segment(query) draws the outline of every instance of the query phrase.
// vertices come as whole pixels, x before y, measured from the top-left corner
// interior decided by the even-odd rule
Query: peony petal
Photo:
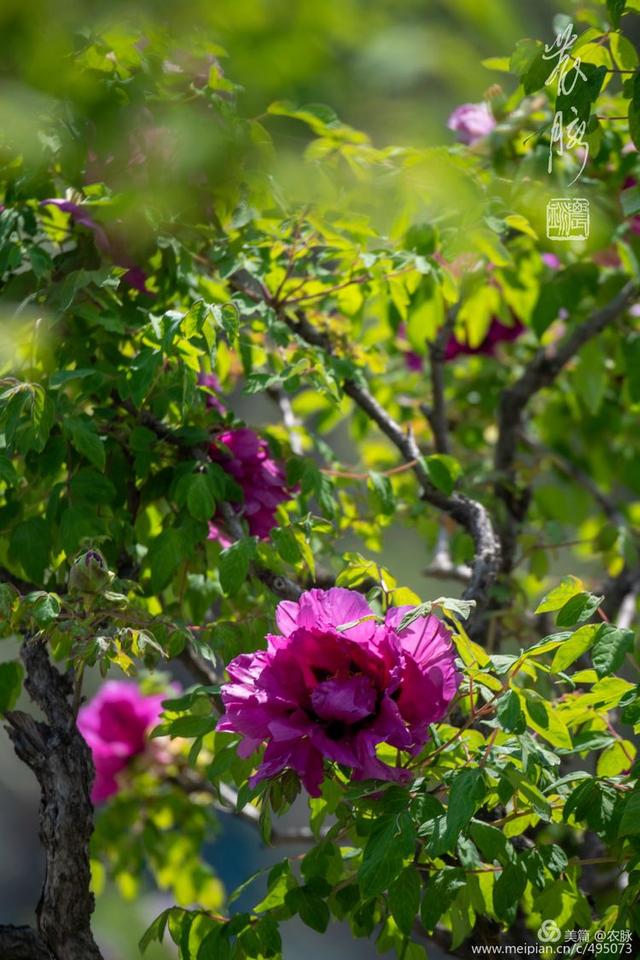
[[[353,724],[371,715],[375,709],[377,696],[376,690],[369,678],[361,674],[353,677],[343,678],[336,678],[319,683],[312,692],[311,701],[314,711],[321,719],[329,721],[337,721]]]

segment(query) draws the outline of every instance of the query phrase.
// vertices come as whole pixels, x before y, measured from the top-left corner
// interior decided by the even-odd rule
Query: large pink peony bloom
[[[267,540],[271,529],[276,525],[275,514],[277,506],[290,498],[291,494],[287,486],[283,469],[271,456],[266,441],[247,427],[222,432],[210,446],[210,458],[220,464],[242,489],[244,497],[242,515],[247,519],[250,535]],[[219,529],[215,523],[210,526],[209,538],[219,540],[225,545]]]
[[[161,704],[167,696],[163,694],[148,696],[143,695],[135,683],[123,681],[108,681],[101,688],[92,701],[80,709],[77,722],[78,728],[91,750],[96,773],[91,799],[97,806],[119,791],[118,776],[133,758],[143,753],[147,747],[147,735],[150,729],[157,724],[162,711]]]
[[[221,688],[226,711],[217,729],[244,734],[238,751],[245,756],[267,741],[263,761],[250,783],[274,776],[289,767],[297,772],[311,795],[319,796],[324,757],[351,768],[355,779],[401,780],[408,772],[385,764],[376,756],[376,744],[383,743],[414,753],[426,742],[429,724],[442,720],[459,684],[449,630],[434,616],[421,617],[401,632],[398,627],[409,606],[390,609],[383,624],[371,619],[349,626],[354,621],[373,614],[363,595],[347,589],[335,588],[326,591],[315,589],[304,593],[298,602],[284,601],[277,606],[276,621],[281,634],[267,636],[268,649],[236,657],[227,668],[231,680]]]
[[[460,142],[470,146],[474,144],[492,132],[497,124],[487,104],[483,103],[470,103],[462,104],[453,111],[448,120],[447,124],[448,128],[456,133]]]

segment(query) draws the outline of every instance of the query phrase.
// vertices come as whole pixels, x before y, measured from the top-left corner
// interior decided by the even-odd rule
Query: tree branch
[[[449,497],[432,484],[420,450],[411,432],[404,432],[401,427],[362,384],[352,379],[345,379],[343,389],[391,441],[401,454],[406,462],[413,462],[412,468],[420,484],[422,498],[447,514],[468,532],[473,539],[476,553],[472,566],[472,574],[464,595],[466,599],[474,600],[480,609],[487,605],[490,590],[497,576],[501,562],[500,543],[488,511],[480,502],[454,491]],[[328,354],[332,352],[328,339],[311,325],[303,314],[297,312],[295,318],[283,313],[282,318],[295,333],[308,343],[323,348]]]
[[[189,794],[196,793],[206,793],[214,798],[214,805],[219,812],[226,813],[244,821],[254,827],[259,827],[261,814],[259,809],[250,803],[238,809],[238,794],[232,787],[224,783],[214,785],[208,781],[199,777],[192,771],[184,771],[175,780],[176,784]],[[270,845],[278,845],[298,843],[315,843],[317,839],[310,827],[305,826],[287,827],[279,827],[273,826],[271,831],[270,840]]]
[[[498,419],[498,437],[494,457],[494,467],[497,475],[496,494],[505,505],[507,514],[502,525],[501,535],[502,555],[502,571],[509,574],[513,564],[518,527],[526,514],[529,500],[529,491],[518,490],[515,480],[515,464],[519,437],[522,432],[524,411],[530,400],[541,390],[551,385],[563,368],[585,344],[595,337],[624,310],[636,293],[636,283],[628,282],[608,304],[593,313],[589,319],[575,328],[557,347],[540,349],[517,381],[503,391],[499,404]]]
[[[45,879],[37,911],[37,934],[27,928],[0,927],[0,943],[13,952],[2,953],[2,958],[27,956],[32,960],[103,960],[91,932],[90,922],[95,900],[90,890],[89,843],[93,828],[93,810],[90,798],[90,790],[94,776],[90,751],[77,728],[72,703],[73,686],[69,675],[63,676],[54,668],[41,638],[35,636],[24,639],[21,654],[26,670],[26,688],[32,700],[44,713],[45,723],[19,711],[7,713],[8,732],[18,757],[31,768],[39,782],[41,791],[40,836],[46,857]]]
[[[430,424],[434,437],[434,445],[437,452],[443,454],[449,454],[448,427],[445,396],[444,366],[447,344],[456,320],[459,308],[458,303],[449,311],[445,322],[438,332],[435,339],[428,345],[431,373],[432,395],[432,408],[421,407]]]
[[[4,960],[53,960],[53,956],[32,928],[25,926],[19,926],[6,925],[0,927],[0,957]]]

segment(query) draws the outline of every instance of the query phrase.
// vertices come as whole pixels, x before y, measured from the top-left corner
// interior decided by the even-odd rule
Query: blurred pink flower
[[[629,226],[631,231],[636,235],[640,235],[640,215],[636,214],[629,217]],[[622,188],[623,190],[630,189],[638,185],[637,179],[633,176],[628,176],[625,180]]]
[[[516,316],[512,315],[513,323],[509,325],[505,324],[496,317],[492,318],[490,325],[484,338],[479,345],[472,347],[452,333],[446,343],[444,358],[445,362],[450,361],[461,355],[479,355],[494,356],[499,343],[514,341],[527,329]],[[404,359],[407,369],[412,372],[419,372],[423,370],[423,358],[411,349],[404,352]],[[397,332],[404,338],[405,328],[402,324]]]
[[[198,377],[198,382],[199,386],[206,388],[206,403],[207,407],[214,409],[223,416],[226,412],[226,408],[218,396],[222,389],[219,379],[214,373],[209,374],[201,372]]]
[[[60,198],[48,198],[40,202],[40,206],[55,206],[70,216],[72,221],[92,231],[95,241],[96,248],[116,265],[127,269],[120,279],[124,284],[145,294],[151,293],[146,284],[147,276],[145,272],[126,252],[121,249],[121,245],[110,238],[103,226],[95,221],[90,215],[86,208],[80,204]]]
[[[453,111],[448,120],[447,125],[449,129],[457,133],[459,141],[470,146],[474,144],[492,132],[497,124],[487,104],[483,102],[475,104],[470,103],[462,104]]]
[[[165,694],[145,696],[135,683],[115,680],[106,682],[92,700],[80,709],[77,722],[78,728],[91,750],[96,773],[91,799],[97,806],[119,791],[118,776],[133,758],[145,752],[147,748],[147,735],[150,729],[157,724],[161,714],[161,702],[167,698]]]
[[[241,488],[244,496],[242,514],[247,520],[250,534],[261,539],[268,539],[270,531],[276,524],[275,516],[277,505],[290,499],[291,491],[287,486],[283,469],[271,456],[266,441],[249,428],[240,428],[220,433],[210,447],[210,456],[213,461],[219,463]],[[210,525],[209,539],[221,540],[219,528],[215,522]]]
[[[546,252],[541,255],[541,259],[548,268],[553,270],[557,270],[561,268],[562,264],[560,260],[556,254],[550,252]]]
[[[390,608],[383,624],[375,621],[365,598],[355,591],[334,587],[327,591],[314,589],[303,594],[298,602],[282,601],[275,611],[279,634],[267,636],[267,649],[236,657],[227,668],[231,680],[221,688],[226,711],[217,729],[244,735],[237,751],[247,757],[266,740],[263,762],[249,783],[276,776],[288,767],[297,771],[310,795],[319,796],[325,758],[352,768],[354,779],[405,780],[409,772],[382,762],[376,755],[376,745],[383,742],[414,754],[427,742],[429,725],[443,718],[460,684],[448,629],[434,616],[420,617],[401,632],[398,625],[410,607]]]
[[[449,361],[460,355],[467,355],[482,354],[488,356],[494,356],[498,345],[502,342],[509,342],[519,338],[526,328],[516,316],[512,315],[512,325],[506,325],[496,317],[492,318],[490,325],[484,338],[478,346],[472,347],[452,334],[448,341],[445,351],[445,361]]]

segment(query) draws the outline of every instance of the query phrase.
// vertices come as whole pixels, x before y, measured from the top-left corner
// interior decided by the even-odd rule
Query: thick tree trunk
[[[90,751],[78,730],[72,701],[73,685],[70,676],[62,676],[51,663],[45,644],[38,636],[26,638],[21,649],[26,671],[26,688],[33,702],[42,710],[46,723],[19,711],[13,711],[7,715],[8,731],[18,757],[34,771],[41,789],[40,836],[46,859],[45,879],[37,912],[37,932],[26,927],[0,926],[0,958],[7,960],[103,960],[93,937],[90,923],[95,901],[90,890],[89,844],[93,828],[93,808],[89,797],[94,775]]]

